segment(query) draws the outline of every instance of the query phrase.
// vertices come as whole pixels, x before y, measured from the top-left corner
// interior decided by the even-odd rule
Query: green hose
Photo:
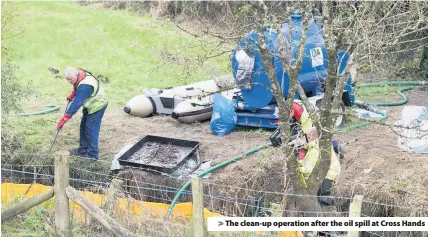
[[[402,88],[397,90],[398,95],[403,99],[395,102],[386,102],[372,103],[369,105],[378,106],[397,106],[405,104],[408,102],[408,97],[402,92],[418,88],[419,87],[424,88],[428,88],[428,82],[422,81],[394,81],[390,82],[384,82],[370,83],[360,84],[355,87],[371,87],[394,86],[407,86],[409,87]],[[362,122],[364,123],[357,124],[343,128],[337,128],[336,131],[339,132],[343,132],[362,127],[367,126],[372,124],[374,122]],[[372,112],[382,115],[382,117],[377,121],[382,121],[389,117],[384,113],[386,112],[373,108]],[[360,106],[366,102],[355,100],[354,104]]]
[[[199,174],[198,175],[199,179],[210,173],[216,170],[224,167],[239,160],[243,157],[244,157],[248,156],[265,148],[272,146],[271,142],[266,144],[262,145],[261,145],[250,150],[249,150],[242,154],[233,158],[233,159],[228,160],[208,169]],[[188,181],[178,192],[172,201],[169,207],[167,214],[167,216],[170,216],[175,205],[178,200],[185,191],[191,184],[191,181]]]
[[[374,122],[365,122],[361,123],[350,126],[343,128],[336,128],[336,131],[339,132],[345,132],[354,129],[360,128],[366,126],[367,126],[373,123]],[[382,121],[389,117],[388,116],[384,111],[383,111],[373,108],[371,111],[378,114],[382,115],[382,117],[377,121]],[[359,106],[363,105],[364,102],[356,100],[355,99],[354,104]]]
[[[393,102],[386,102],[374,103],[370,105],[379,106],[397,106],[405,104],[408,102],[408,98],[402,93],[405,91],[411,90],[416,88],[419,86],[423,88],[428,88],[428,82],[422,81],[393,81],[391,82],[387,82],[367,83],[358,85],[355,87],[372,87],[393,86],[408,86],[408,87],[400,89],[396,91],[398,94],[402,99],[401,101]]]
[[[38,115],[45,114],[53,112],[58,111],[60,107],[57,105],[46,105],[47,109],[40,111],[35,112],[27,113],[16,114],[6,115],[7,117],[10,116],[27,116]]]
[[[386,82],[372,83],[360,84],[356,87],[366,87],[389,86],[410,86],[408,87],[397,90],[397,92],[402,98],[402,100],[397,102],[384,102],[371,104],[377,106],[395,106],[402,105],[408,102],[407,98],[402,92],[414,89],[421,85],[424,88],[428,88],[428,82],[420,81],[396,81],[392,82]],[[244,157],[261,150],[272,145],[273,144],[269,143],[264,145],[259,146],[248,151],[243,154],[232,159],[219,164],[199,174],[198,177],[201,178],[210,173],[216,170],[224,167],[239,160]],[[185,191],[191,185],[191,181],[188,181],[178,192],[172,201],[167,212],[167,216],[170,216],[175,205],[178,200]],[[343,132],[351,129],[355,129],[372,124],[372,122],[365,122],[358,124],[354,125],[344,128],[340,128],[336,130],[339,132]],[[388,117],[385,112],[377,109],[372,108],[372,112],[382,115],[382,116],[378,121],[384,120]],[[356,105],[361,106],[364,102],[356,100],[354,103]]]

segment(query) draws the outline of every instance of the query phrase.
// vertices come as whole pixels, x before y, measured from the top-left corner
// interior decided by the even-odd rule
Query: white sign
[[[322,51],[320,47],[315,48],[311,49],[310,48],[310,52],[312,61],[312,67],[315,68],[315,67],[323,65],[324,62],[323,55]]]
[[[207,227],[208,231],[428,231],[428,217],[209,217],[208,220]]]

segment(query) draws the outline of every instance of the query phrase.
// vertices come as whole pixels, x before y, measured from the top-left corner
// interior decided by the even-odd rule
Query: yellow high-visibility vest
[[[83,106],[88,110],[88,114],[91,114],[96,112],[102,109],[103,108],[108,104],[108,100],[106,95],[102,87],[100,86],[98,81],[93,77],[89,75],[85,75],[87,76],[79,83],[79,86],[83,84],[90,85],[94,88],[93,92],[90,97],[89,97],[83,102]]]
[[[317,163],[320,156],[320,152],[318,140],[314,141],[310,142],[306,148],[308,149],[308,150],[305,156],[302,160],[298,160],[300,171],[304,176],[306,180],[308,179],[314,168]],[[329,170],[325,178],[329,179],[333,181],[337,178],[341,171],[340,162],[333,149],[333,147],[331,147],[331,162]]]
[[[308,112],[307,111],[305,107],[303,106],[304,109],[302,115],[301,113],[300,121],[300,125],[304,133],[307,133],[309,129],[311,129],[313,126],[313,124]]]

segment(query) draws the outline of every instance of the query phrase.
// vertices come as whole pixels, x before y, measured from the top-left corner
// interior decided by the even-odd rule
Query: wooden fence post
[[[361,212],[363,196],[361,195],[355,195],[352,202],[351,201],[349,212],[349,217],[359,217],[361,216]],[[349,231],[348,233],[348,237],[357,237],[359,236],[359,232],[357,231]]]
[[[271,203],[271,216],[274,217],[282,217],[283,213],[283,208],[282,208],[283,206],[279,204],[275,203]]]
[[[70,219],[69,199],[66,194],[66,187],[69,186],[69,164],[68,160],[69,156],[68,154],[60,154],[55,157],[54,189],[55,201],[55,228],[56,236],[63,237],[67,237],[71,236]]]
[[[204,225],[204,215],[203,194],[203,187],[201,181],[199,177],[193,177],[192,180],[192,186],[193,208],[193,219],[194,233],[194,237],[204,237],[205,230]]]
[[[271,203],[271,217],[282,217],[283,215],[283,205],[275,203]],[[273,232],[272,236],[273,235],[276,236],[280,236],[280,232]]]

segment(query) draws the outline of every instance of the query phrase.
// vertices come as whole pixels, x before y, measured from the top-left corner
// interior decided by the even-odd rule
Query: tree
[[[2,63],[1,76],[2,78],[1,83],[2,91],[1,98],[2,102],[1,111],[3,115],[9,114],[11,112],[20,112],[22,111],[19,101],[28,96],[29,90],[25,87],[21,86],[18,81],[15,73],[17,68],[7,59]]]
[[[2,89],[1,98],[2,103],[1,110],[2,114],[7,114],[11,112],[21,112],[21,108],[19,103],[21,99],[28,96],[29,90],[25,87],[21,86],[18,81],[16,75],[16,66],[14,66],[8,57],[9,52],[2,44],[2,61],[1,78],[2,76],[1,85]],[[23,32],[22,28],[15,22],[16,16],[18,14],[19,10],[14,3],[6,2],[2,2],[2,15],[1,19],[2,31],[2,41],[9,40]]]
[[[17,25],[16,18],[17,14],[19,14],[19,10],[15,3],[11,2],[2,2],[1,5],[2,10],[1,19],[1,28],[2,34],[1,39],[4,40],[10,39],[15,37],[22,33],[24,31],[22,27],[18,24]],[[2,55],[3,53],[3,45],[2,47]]]
[[[33,92],[26,87],[21,85],[16,75],[16,66],[11,61],[8,56],[11,54],[6,47],[2,46],[1,79],[1,103],[2,123],[2,130],[1,135],[2,145],[1,150],[4,155],[2,155],[1,159],[3,163],[7,163],[14,158],[10,151],[16,151],[23,148],[22,140],[25,138],[16,132],[7,121],[7,117],[3,116],[12,113],[18,113],[23,111],[20,105],[20,101],[28,96]],[[18,37],[23,31],[17,24],[15,20],[19,10],[15,5],[15,3],[9,2],[2,2],[2,35],[2,41],[13,40],[14,37]]]
[[[233,15],[228,18],[222,14],[222,27],[217,27],[209,24],[207,20],[203,18],[198,19],[206,28],[201,32],[194,32],[179,25],[182,30],[204,41],[208,36],[217,38],[220,42],[218,49],[223,48],[215,54],[208,50],[198,56],[199,61],[203,61],[217,55],[231,52],[230,46],[240,39],[243,32],[254,30],[258,31],[258,39],[256,43],[272,87],[272,92],[278,103],[281,133],[286,141],[290,136],[290,126],[289,117],[292,107],[292,99],[284,100],[284,96],[291,99],[297,90],[310,113],[319,133],[320,156],[317,164],[309,178],[305,187],[300,180],[298,169],[298,164],[293,154],[292,147],[283,144],[282,148],[285,160],[286,177],[291,185],[293,194],[297,194],[294,201],[299,209],[308,213],[317,213],[320,208],[315,197],[320,186],[330,167],[330,163],[332,138],[335,132],[334,124],[344,88],[351,68],[355,69],[359,65],[366,65],[371,68],[382,66],[398,60],[400,54],[412,52],[428,44],[424,35],[428,27],[426,14],[428,2],[321,2],[265,2],[261,1],[246,3],[239,8],[239,16]],[[297,79],[302,65],[302,58],[305,57],[303,49],[305,41],[308,20],[318,13],[323,16],[323,35],[328,54],[329,64],[325,81],[325,92],[322,104],[318,111],[311,111],[311,107]],[[279,49],[278,53],[272,51],[267,47],[263,34],[263,27],[269,27],[279,32],[282,22],[290,17],[290,13],[296,9],[303,14],[303,24],[296,60],[292,59],[290,52],[291,38],[284,38],[279,34]],[[281,86],[276,79],[275,71],[271,62],[272,57],[280,58],[289,77],[289,87],[287,95],[282,95]],[[335,59],[340,49],[351,56],[344,70],[339,73],[338,66],[344,58]],[[195,3],[188,12],[192,12]],[[245,18],[244,22],[238,19]]]

